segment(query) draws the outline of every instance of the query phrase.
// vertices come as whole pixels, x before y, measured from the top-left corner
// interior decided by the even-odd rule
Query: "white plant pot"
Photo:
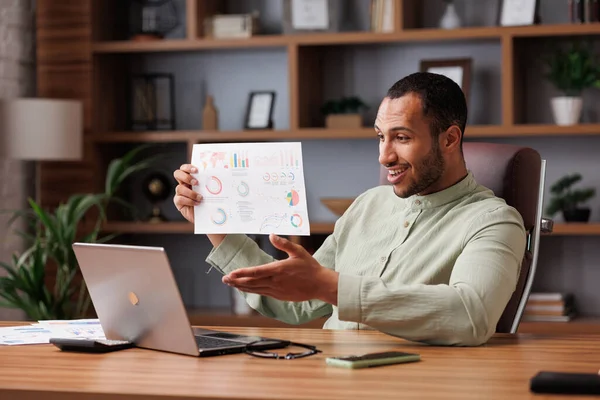
[[[551,103],[554,119],[556,124],[561,126],[574,125],[578,123],[581,117],[583,101],[581,97],[560,96],[562,97],[556,97],[551,99]]]

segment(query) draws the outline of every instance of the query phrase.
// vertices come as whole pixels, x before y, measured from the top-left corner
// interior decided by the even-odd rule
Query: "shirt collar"
[[[457,200],[474,191],[478,186],[471,171],[468,171],[467,176],[455,184],[441,191],[422,196],[417,194],[409,197],[405,199],[407,206],[414,209],[427,209],[439,207]]]

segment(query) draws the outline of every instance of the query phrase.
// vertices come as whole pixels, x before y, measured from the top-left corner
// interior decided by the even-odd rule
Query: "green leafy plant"
[[[593,188],[571,189],[573,185],[581,180],[582,176],[576,172],[575,174],[567,175],[563,177],[553,184],[550,189],[552,196],[546,211],[551,216],[552,216],[560,211],[571,211],[577,209],[579,204],[583,203],[594,197],[595,193],[595,189]]]
[[[19,218],[24,218],[28,221],[29,232],[16,232],[24,237],[29,246],[21,255],[13,255],[10,263],[0,262],[0,267],[6,271],[6,276],[0,277],[0,306],[21,309],[33,320],[82,318],[89,314],[90,300],[85,283],[82,279],[76,279],[79,268],[71,245],[76,241],[102,243],[114,238],[115,234],[100,237],[101,226],[106,220],[107,207],[113,203],[132,209],[131,205],[117,196],[118,187],[130,176],[151,166],[158,156],[137,160],[135,159],[146,146],[140,146],[130,151],[122,157],[112,160],[108,167],[103,193],[91,194],[76,194],[50,212],[44,209],[33,200],[29,199],[31,209],[14,213],[11,222]],[[54,283],[48,282],[47,272],[51,268],[56,270]]]
[[[564,48],[555,46],[544,59],[547,69],[546,78],[559,90],[568,96],[580,96],[584,89],[595,87],[600,87],[600,69],[591,49],[580,42],[571,42],[570,45]]]
[[[354,96],[352,97],[344,97],[340,99],[327,101],[321,108],[321,112],[326,116],[332,114],[355,114],[360,112],[361,110],[370,108],[359,98]]]

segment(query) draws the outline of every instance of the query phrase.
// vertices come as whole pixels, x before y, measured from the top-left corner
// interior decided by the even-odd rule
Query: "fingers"
[[[271,276],[267,277],[259,278],[252,278],[248,277],[238,278],[233,279],[225,275],[222,279],[223,283],[237,287],[243,286],[246,287],[271,287],[273,283],[273,280]]]
[[[266,278],[271,277],[279,273],[279,266],[277,262],[273,262],[275,263],[255,267],[251,267],[239,269],[232,272],[228,275],[224,276],[224,283],[227,283],[225,279],[233,281],[237,280],[241,278],[251,278],[255,279]]]
[[[190,187],[198,184],[197,180],[189,173],[181,169],[177,169],[179,170],[174,171],[173,175],[179,184],[184,184],[190,186]]]
[[[176,194],[173,199],[174,204],[179,211],[184,207],[188,206],[193,207],[199,205],[202,198],[200,194],[195,192],[184,185],[181,184],[176,187]]]
[[[300,257],[306,253],[305,249],[301,246],[290,241],[286,239],[274,234],[270,234],[269,238],[273,246],[280,250],[286,252],[290,256]]]

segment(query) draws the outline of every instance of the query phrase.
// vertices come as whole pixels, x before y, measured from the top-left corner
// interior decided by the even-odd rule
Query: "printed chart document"
[[[301,143],[295,142],[281,143],[233,143],[197,144],[193,146],[191,164],[198,168],[198,173],[192,174],[197,180],[199,184],[192,189],[204,196],[199,206],[194,206],[195,234],[221,234],[230,233],[253,234],[310,235],[310,229],[306,200]]]

